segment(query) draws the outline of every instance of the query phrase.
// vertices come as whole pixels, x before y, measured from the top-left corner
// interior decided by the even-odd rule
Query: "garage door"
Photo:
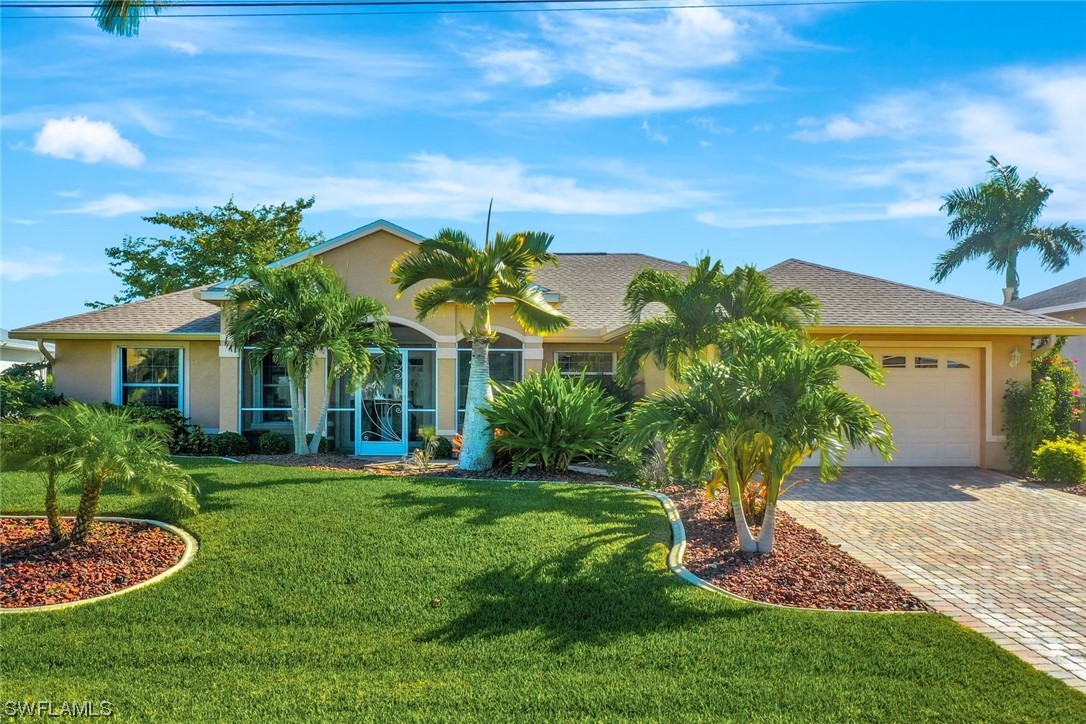
[[[871,348],[867,349],[884,368],[885,386],[880,389],[852,370],[845,370],[842,376],[842,387],[866,400],[891,421],[897,450],[890,465],[899,466],[979,466],[980,430],[980,355],[977,349]],[[883,465],[882,459],[865,448],[848,453],[848,466]]]

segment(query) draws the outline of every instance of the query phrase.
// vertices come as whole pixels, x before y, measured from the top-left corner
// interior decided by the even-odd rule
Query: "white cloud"
[[[199,47],[190,41],[172,40],[167,40],[163,43],[168,49],[176,53],[191,56],[197,55],[200,51]]]
[[[651,140],[664,144],[668,144],[668,136],[658,130],[652,128],[647,120],[644,120],[640,128],[646,135]]]
[[[18,259],[0,258],[0,278],[10,281],[16,282],[37,277],[52,277],[57,276],[65,272],[64,266],[64,259],[63,255],[53,254],[43,255],[39,254],[32,258]]]
[[[875,221],[894,220],[939,215],[939,200],[928,199],[886,203],[861,203],[798,207],[740,208],[722,211],[700,212],[696,217],[699,222],[720,228],[735,229]]]
[[[11,224],[27,226],[34,225],[38,223],[37,221],[32,219],[10,217],[5,220]]]
[[[85,115],[47,120],[35,138],[34,152],[62,159],[75,159],[87,163],[109,162],[131,167],[140,166],[146,158],[136,145],[122,137],[111,123],[100,121],[91,121]]]
[[[685,184],[619,165],[593,164],[595,172],[604,176],[587,181],[568,174],[556,175],[511,159],[455,159],[439,154],[418,153],[398,163],[367,165],[351,175],[282,175],[277,169],[239,164],[209,164],[203,159],[193,159],[187,174],[211,187],[192,198],[157,196],[137,197],[114,193],[70,209],[66,212],[106,216],[206,205],[233,193],[241,205],[312,195],[317,197],[316,211],[342,211],[358,215],[406,218],[433,216],[451,219],[475,219],[484,211],[491,196],[506,211],[565,214],[631,215],[661,210],[702,206],[714,202],[714,196]]]
[[[546,54],[538,48],[526,47],[524,48],[502,48],[494,50],[484,51],[475,59],[475,63],[483,69],[487,81],[493,83],[508,83],[517,82],[529,86],[542,86],[552,82],[553,76],[549,67],[550,61]]]
[[[701,108],[738,101],[738,93],[719,90],[701,82],[681,81],[656,90],[646,87],[637,87],[619,91],[602,92],[580,97],[555,100],[549,104],[549,109],[561,115],[585,118],[616,117]]]

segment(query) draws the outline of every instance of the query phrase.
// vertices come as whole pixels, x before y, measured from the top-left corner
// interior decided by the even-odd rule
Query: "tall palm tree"
[[[151,14],[158,15],[167,7],[176,4],[171,0],[99,0],[96,4],[93,15],[100,29],[110,34],[131,37],[138,35],[141,20]]]
[[[776,505],[785,479],[805,458],[820,453],[820,477],[824,482],[839,477],[848,448],[867,446],[888,459],[893,448],[890,428],[885,418],[860,398],[839,388],[839,369],[848,367],[881,385],[881,370],[870,356],[852,340],[831,340],[816,344],[795,330],[744,320],[730,326],[721,342],[723,362],[694,361],[683,375],[687,390],[661,389],[635,405],[628,420],[629,444],[638,448],[662,437],[690,477],[710,476],[709,491],[726,486],[743,551],[770,553],[774,545]],[[764,516],[757,540],[751,535],[742,504],[743,488],[756,474],[764,478]]]
[[[109,485],[128,492],[164,494],[181,509],[198,512],[197,489],[191,478],[179,467],[170,460],[167,442],[169,431],[164,424],[138,420],[131,408],[108,409],[72,401],[67,406],[50,409],[42,414],[45,424],[58,431],[67,442],[63,453],[66,471],[81,484],[81,496],[75,522],[69,537],[71,544],[83,544],[95,515],[103,489]]]
[[[722,263],[707,256],[699,259],[685,276],[650,268],[643,269],[630,281],[624,301],[632,323],[618,367],[618,379],[626,385],[640,372],[645,357],[651,357],[658,367],[667,369],[675,378],[680,378],[685,367],[716,346],[727,324],[745,318],[796,328],[818,320],[819,303],[811,294],[799,289],[775,290],[767,277],[752,266],[737,267],[730,273],[724,272]],[[650,305],[663,307],[663,314],[642,320]]]
[[[1004,303],[1008,303],[1018,298],[1019,277],[1016,262],[1021,251],[1032,249],[1040,254],[1043,268],[1056,273],[1069,265],[1071,254],[1082,254],[1086,232],[1067,223],[1044,227],[1035,225],[1053,191],[1044,185],[1034,176],[1023,182],[1015,166],[1002,166],[993,155],[987,161],[991,167],[986,181],[974,187],[955,190],[943,197],[944,204],[940,208],[951,218],[947,233],[955,245],[940,255],[935,263],[931,279],[939,284],[965,262],[987,256],[987,268],[1005,274]]]
[[[489,447],[492,431],[481,412],[491,400],[489,361],[490,345],[495,336],[491,327],[490,306],[499,298],[511,299],[513,317],[528,334],[545,335],[567,327],[571,321],[548,303],[542,291],[533,281],[533,271],[539,264],[557,264],[557,257],[548,250],[554,237],[547,233],[528,231],[509,234],[497,233],[480,247],[464,232],[447,228],[396,259],[391,268],[391,283],[396,284],[399,296],[416,284],[434,282],[414,295],[414,306],[421,321],[450,304],[469,308],[473,314],[472,326],[463,332],[472,341],[472,348],[459,467],[468,470],[486,470],[492,465],[492,454]]]
[[[227,344],[237,352],[251,346],[250,361],[254,375],[268,356],[285,368],[289,387],[295,454],[304,455],[317,451],[323,432],[332,388],[337,378],[345,376],[354,390],[367,381],[374,370],[371,347],[379,348],[385,356],[395,353],[396,345],[388,328],[386,307],[374,298],[362,296],[352,298],[342,277],[331,267],[311,258],[289,267],[260,267],[252,269],[248,282],[232,287],[229,295],[235,305],[229,310]],[[306,442],[307,414],[306,381],[321,349],[331,353],[331,369],[323,395],[320,421],[312,441]]]

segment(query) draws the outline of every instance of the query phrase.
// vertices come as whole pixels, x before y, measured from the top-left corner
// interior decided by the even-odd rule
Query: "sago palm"
[[[769,553],[773,548],[776,507],[784,479],[806,458],[819,452],[821,480],[833,480],[839,475],[848,448],[867,446],[888,458],[893,447],[888,421],[860,398],[839,388],[839,369],[848,367],[881,384],[881,370],[870,356],[851,340],[832,340],[816,344],[794,330],[747,320],[731,325],[721,340],[723,362],[694,361],[682,377],[686,390],[662,389],[636,404],[628,421],[631,446],[643,446],[660,437],[690,477],[707,477],[709,493],[726,486],[743,551]],[[757,542],[751,535],[742,503],[744,486],[760,475],[764,486],[764,515]]]
[[[491,327],[490,307],[499,298],[511,300],[513,317],[528,334],[545,335],[567,327],[571,321],[546,301],[542,290],[533,281],[534,269],[540,265],[557,263],[557,257],[549,251],[554,236],[540,232],[497,233],[480,246],[462,231],[443,229],[435,237],[422,241],[417,248],[405,253],[394,262],[391,269],[391,283],[396,284],[399,296],[416,284],[431,283],[415,295],[413,304],[421,321],[449,305],[463,306],[472,312],[472,325],[464,331],[472,346],[459,467],[468,470],[485,470],[492,465],[492,455],[488,445],[493,433],[481,411],[487,407],[491,398],[489,352],[494,333]]]
[[[618,379],[626,385],[639,373],[646,357],[676,378],[680,378],[685,367],[715,348],[726,326],[741,319],[748,319],[795,328],[818,320],[819,303],[811,294],[799,289],[775,290],[767,277],[752,266],[737,267],[730,273],[724,272],[722,263],[706,256],[698,259],[685,276],[650,268],[642,269],[628,285],[624,302],[632,322],[618,366]],[[662,314],[646,319],[641,318],[654,307],[662,307]]]
[[[107,486],[133,493],[163,494],[179,508],[198,513],[197,488],[189,475],[170,460],[167,443],[169,432],[164,424],[139,420],[130,408],[109,409],[72,401],[66,406],[52,409],[41,415],[46,424],[55,428],[66,442],[63,453],[65,471],[81,484],[81,497],[75,521],[69,539],[72,544],[83,544],[97,511],[101,493]]]
[[[1005,274],[1004,304],[1018,298],[1019,279],[1017,262],[1020,251],[1033,250],[1040,254],[1042,266],[1046,271],[1057,272],[1069,266],[1071,255],[1082,254],[1086,234],[1082,229],[1066,224],[1043,226],[1035,225],[1053,192],[1034,176],[1025,181],[1021,179],[1015,166],[1002,166],[994,156],[987,159],[991,169],[985,182],[970,188],[958,189],[943,197],[942,209],[951,218],[947,233],[955,245],[940,255],[934,267],[931,279],[939,284],[964,263],[980,257],[987,257],[987,269]]]
[[[285,368],[288,380],[295,454],[305,455],[317,450],[322,436],[332,387],[338,377],[344,376],[354,390],[366,382],[374,368],[370,347],[379,348],[384,355],[393,354],[396,346],[387,325],[387,308],[377,300],[366,296],[352,297],[336,270],[315,260],[307,260],[288,267],[259,267],[252,270],[248,281],[231,288],[230,297],[234,304],[227,316],[227,344],[239,353],[249,346],[252,372],[256,374],[268,356]],[[307,443],[306,382],[321,350],[327,350],[331,357],[331,369],[323,395],[320,422],[311,442]]]

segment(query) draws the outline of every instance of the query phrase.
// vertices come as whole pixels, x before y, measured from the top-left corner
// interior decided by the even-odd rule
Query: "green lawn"
[[[648,496],[598,487],[393,479],[202,460],[185,461],[203,489],[204,513],[182,523],[201,540],[201,550],[192,565],[164,583],[109,601],[54,613],[9,615],[1,618],[3,700],[109,700],[119,718],[163,720],[345,718],[400,720],[621,719],[816,721],[1086,721],[1086,697],[1024,664],[992,643],[940,616],[808,613],[739,604],[682,583],[664,567],[668,528],[659,504]],[[28,473],[3,474],[3,512],[40,512],[41,485]],[[101,513],[172,518],[153,500],[108,494]]]

